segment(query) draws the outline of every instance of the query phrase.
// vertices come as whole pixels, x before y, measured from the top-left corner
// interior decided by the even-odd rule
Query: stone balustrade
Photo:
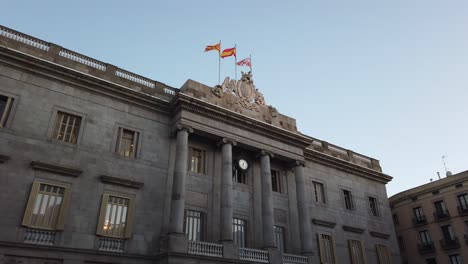
[[[110,238],[104,237],[100,237],[99,240],[99,247],[98,249],[102,251],[117,252],[123,252],[124,250],[124,245],[125,241],[124,239]]]
[[[269,255],[268,251],[255,249],[247,248],[240,248],[239,251],[239,259],[242,260],[250,261],[258,263],[269,263]]]
[[[223,245],[221,244],[207,242],[195,241],[188,241],[188,253],[196,255],[208,256],[217,257],[223,257]]]
[[[307,264],[308,262],[308,258],[304,256],[297,255],[291,254],[287,254],[283,253],[282,257],[283,261],[283,264]]]
[[[41,230],[33,229],[26,229],[24,235],[24,242],[27,243],[33,244],[46,245],[53,246],[55,241],[56,232],[54,231]]]

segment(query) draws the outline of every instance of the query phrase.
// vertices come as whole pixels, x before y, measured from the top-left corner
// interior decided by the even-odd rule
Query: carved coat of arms
[[[237,98],[236,103],[242,106],[247,109],[252,110],[259,111],[258,106],[266,106],[263,94],[256,89],[253,81],[251,72],[246,73],[242,72],[242,76],[240,80],[232,80],[227,76],[224,81],[221,85],[216,85],[212,91],[217,97],[221,98],[224,93],[235,95]]]

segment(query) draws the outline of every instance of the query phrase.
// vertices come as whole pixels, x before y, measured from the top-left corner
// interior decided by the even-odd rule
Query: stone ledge
[[[10,158],[9,156],[4,155],[0,155],[0,164],[7,162]]]
[[[118,185],[126,187],[135,189],[139,189],[143,187],[144,183],[128,179],[113,177],[114,176],[101,175],[100,178],[103,183],[106,183]]]
[[[390,234],[383,233],[375,231],[371,231],[369,232],[371,236],[384,239],[388,239],[390,236]]]
[[[50,172],[73,177],[77,177],[82,174],[83,171],[77,168],[67,167],[60,165],[53,164],[36,161],[31,161],[31,165],[33,169],[38,170]]]
[[[343,225],[343,230],[350,232],[362,234],[360,233],[363,233],[365,229],[360,228],[356,227],[349,226],[345,225]]]
[[[312,219],[313,224],[317,225],[322,226],[333,228],[336,226],[336,223],[328,221],[316,219]]]

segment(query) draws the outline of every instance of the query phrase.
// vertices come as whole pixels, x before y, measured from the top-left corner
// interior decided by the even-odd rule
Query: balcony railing
[[[223,245],[221,244],[207,242],[195,241],[188,241],[188,253],[196,255],[208,256],[217,257],[223,257]]]
[[[461,206],[457,206],[457,209],[460,216],[464,216],[468,215],[468,208],[463,207]]]
[[[418,244],[418,250],[421,255],[433,253],[435,252],[435,248],[433,243],[432,242],[428,243]]]
[[[43,245],[47,245],[51,246],[54,245],[56,233],[55,231],[40,230],[34,229],[26,229],[24,235],[24,242],[26,243]]]
[[[425,215],[421,215],[423,216],[419,216],[412,219],[414,227],[415,226],[420,226],[425,225],[427,224],[427,220]]]
[[[284,252],[282,258],[283,260],[283,264],[307,264],[308,262],[308,258],[304,256],[289,254],[285,254]]]
[[[239,256],[240,260],[244,260],[249,261],[260,263],[269,263],[269,256],[268,251],[255,249],[245,248],[239,248]]]
[[[438,211],[434,212],[434,217],[436,221],[441,221],[448,220],[450,217],[450,215],[448,211],[447,210],[445,211]]]
[[[441,247],[445,250],[449,250],[456,249],[460,248],[460,244],[458,239],[456,236],[455,238],[449,239],[441,239],[440,242]]]

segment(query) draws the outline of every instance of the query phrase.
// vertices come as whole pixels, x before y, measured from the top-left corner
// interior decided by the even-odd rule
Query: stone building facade
[[[444,177],[443,178],[397,194],[389,198],[402,257],[402,263],[429,264],[443,263],[460,264],[468,262],[468,171]]]
[[[262,94],[255,88],[251,75],[247,73],[239,81],[226,79],[222,86],[212,87],[190,80],[177,89],[50,43],[4,27],[0,27],[0,185],[2,216],[0,220],[0,263],[316,263],[401,263],[385,186],[392,178],[383,173],[377,160],[300,133],[293,118],[280,114],[274,107],[266,105]]]

